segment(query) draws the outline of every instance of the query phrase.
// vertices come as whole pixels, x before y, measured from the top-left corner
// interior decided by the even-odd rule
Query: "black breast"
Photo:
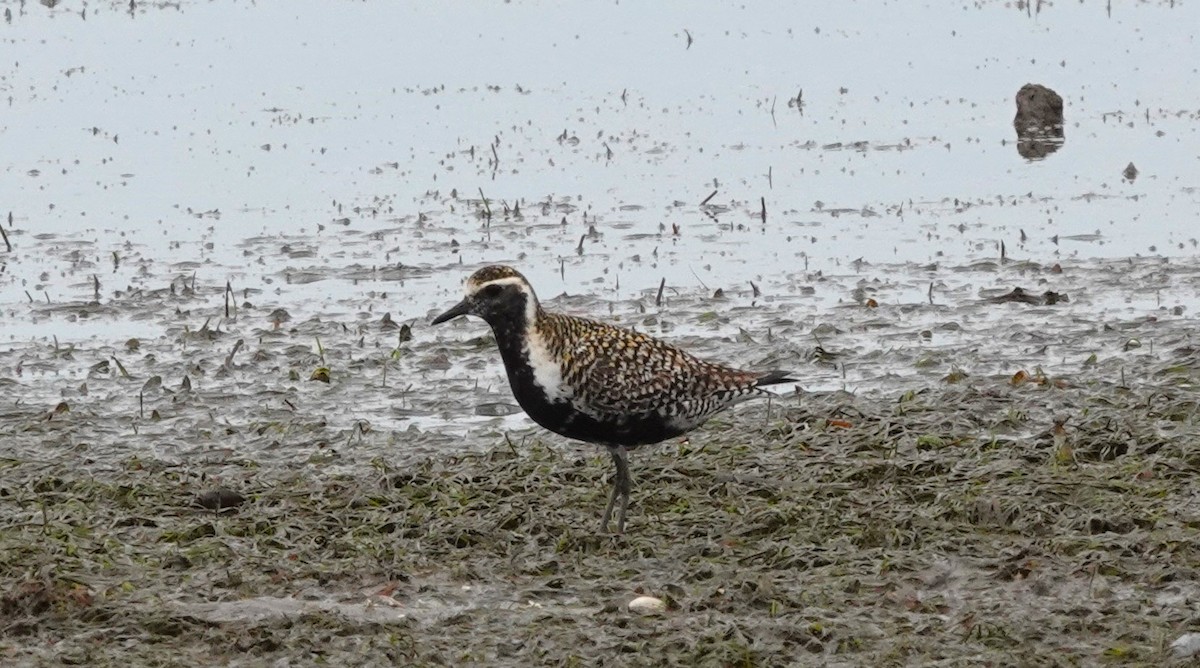
[[[664,417],[657,413],[625,414],[596,417],[580,411],[568,400],[551,401],[536,382],[524,346],[523,332],[497,322],[493,328],[513,394],[521,408],[539,425],[562,436],[596,444],[624,446],[628,448],[655,443],[680,435],[684,431],[670,425]]]

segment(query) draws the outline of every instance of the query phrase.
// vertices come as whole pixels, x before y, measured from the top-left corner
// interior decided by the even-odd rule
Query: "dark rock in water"
[[[1130,162],[1127,166],[1123,171],[1122,174],[1125,179],[1132,182],[1137,178],[1139,172],[1134,163]]]
[[[1029,292],[1020,287],[1015,287],[1012,291],[989,298],[987,301],[994,304],[1009,303],[1023,303],[1033,305],[1052,305],[1069,302],[1069,296],[1065,293],[1060,293],[1052,291],[1047,291],[1040,295]]]
[[[1057,128],[1060,132],[1064,121],[1063,110],[1063,101],[1060,95],[1051,89],[1039,84],[1025,84],[1016,94],[1017,113],[1014,119],[1014,126],[1019,134],[1024,131],[1049,131]]]
[[[209,510],[220,511],[235,508],[245,503],[246,498],[237,492],[227,489],[221,488],[200,494],[195,500],[195,504]]]
[[[1060,302],[1066,303],[1070,301],[1069,297],[1066,293],[1062,293],[1051,291],[1045,291],[1042,296],[1043,300],[1046,305],[1054,305]]]
[[[1020,156],[1029,159],[1040,159],[1058,150],[1064,142],[1064,130],[1063,101],[1060,95],[1051,89],[1039,84],[1025,84],[1018,92],[1015,99],[1017,107],[1017,112],[1013,122],[1018,139],[1017,146]]]

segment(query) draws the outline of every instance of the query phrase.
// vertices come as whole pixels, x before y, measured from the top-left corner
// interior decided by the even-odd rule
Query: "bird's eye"
[[[502,287],[498,285],[493,284],[485,287],[480,291],[480,295],[486,298],[494,298],[500,295],[502,291]]]

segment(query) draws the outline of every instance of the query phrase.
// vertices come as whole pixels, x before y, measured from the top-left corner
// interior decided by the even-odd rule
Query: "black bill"
[[[436,325],[447,321],[470,312],[470,304],[468,300],[464,299],[453,307],[432,320],[431,324]]]

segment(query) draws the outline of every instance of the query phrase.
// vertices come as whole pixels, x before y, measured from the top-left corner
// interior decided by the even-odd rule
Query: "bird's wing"
[[[582,370],[580,388],[574,396],[578,408],[594,416],[618,414],[642,414],[656,412],[668,407],[673,390],[679,383],[672,375],[663,369],[656,370],[640,369],[635,365],[599,356]]]
[[[646,335],[613,327],[592,330],[579,339],[570,351],[567,375],[576,391],[574,399],[577,408],[591,415],[660,413],[664,415],[688,415],[711,403],[724,404],[732,393],[751,393],[758,375],[707,363],[689,354]]]

